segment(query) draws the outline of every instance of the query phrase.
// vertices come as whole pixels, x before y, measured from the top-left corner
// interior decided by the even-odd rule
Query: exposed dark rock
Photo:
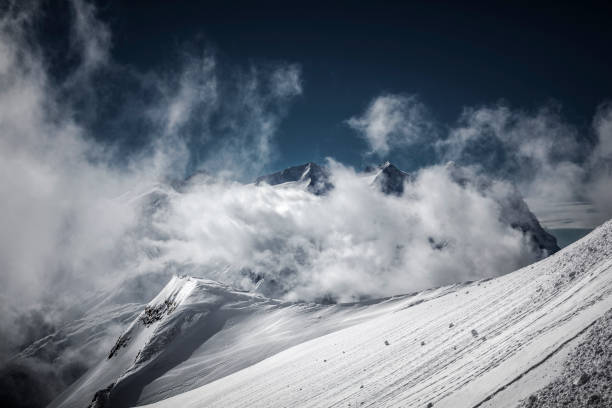
[[[601,396],[600,396],[597,394],[592,394],[587,401],[587,404],[590,405],[594,405],[599,404],[602,400]]]
[[[448,242],[444,240],[437,241],[432,237],[428,237],[428,241],[432,249],[441,251],[442,250],[448,246]]]
[[[94,396],[91,403],[89,404],[87,408],[110,408],[109,402],[110,398],[110,394],[115,384],[111,383],[108,387],[97,391]]]
[[[381,170],[375,178],[373,183],[381,189],[381,191],[386,194],[397,195],[399,196],[403,194],[404,190],[404,183],[412,178],[409,174],[402,171],[389,162],[386,162],[377,168]]]
[[[162,303],[154,307],[146,306],[144,311],[140,318],[141,322],[147,327],[157,321],[161,320],[165,314],[169,314],[177,307],[176,303],[171,300],[167,299]]]
[[[130,337],[126,335],[121,335],[123,336],[120,336],[115,344],[111,349],[108,356],[108,360],[115,356],[120,349],[123,348],[127,347],[128,343],[129,343]]]
[[[575,379],[573,384],[577,386],[581,386],[588,382],[590,378],[589,374],[583,373],[581,375]]]

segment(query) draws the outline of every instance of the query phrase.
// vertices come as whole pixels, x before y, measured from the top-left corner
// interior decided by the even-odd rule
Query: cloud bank
[[[509,185],[498,181],[484,191],[471,184],[461,185],[455,182],[447,167],[437,166],[422,170],[401,196],[385,195],[372,185],[370,178],[330,160],[331,180],[336,187],[324,196],[316,196],[303,189],[238,184],[200,183],[192,185],[186,192],[172,195],[169,206],[154,221],[164,239],[155,243],[161,262],[178,263],[184,273],[211,277],[252,291],[260,279],[259,290],[268,295],[293,300],[320,300],[325,298],[341,301],[409,292],[434,286],[504,274],[537,259],[541,254],[533,250],[525,236],[500,220],[501,210],[495,199],[508,193]]]
[[[150,229],[140,208],[128,198],[161,182],[180,179],[196,169],[193,163],[201,163],[218,174],[239,179],[260,171],[274,155],[274,134],[292,99],[301,93],[301,74],[299,65],[278,62],[263,66],[221,67],[214,54],[182,55],[172,70],[137,72],[112,60],[110,30],[97,18],[94,6],[79,0],[72,0],[71,5],[70,55],[76,62],[60,79],[50,74],[51,68],[47,53],[37,42],[36,30],[43,16],[36,2],[12,2],[3,7],[0,22],[0,207],[0,270],[0,306],[2,310],[0,362],[9,351],[29,340],[26,329],[20,330],[16,321],[31,309],[45,308],[48,322],[53,325],[75,316],[74,307],[91,296],[91,290],[102,290],[118,280],[145,272],[140,265],[148,259],[143,238]],[[109,101],[105,96],[118,76],[126,85],[126,95]],[[126,145],[138,140],[138,145],[128,152],[120,145],[109,142],[115,138],[128,137]],[[112,124],[102,128],[95,120],[98,116]],[[213,133],[222,133],[222,137],[210,138]],[[122,128],[134,133],[131,138]]]
[[[434,162],[456,161],[459,165],[476,166],[484,173],[516,184],[529,202],[545,216],[553,211],[555,205],[571,203],[579,211],[572,215],[579,217],[578,226],[593,227],[612,217],[609,193],[612,189],[610,165],[611,151],[612,120],[610,103],[603,103],[595,114],[590,128],[582,129],[563,119],[560,105],[551,103],[534,111],[514,109],[504,102],[489,106],[465,108],[456,122],[449,126],[434,121],[417,97],[385,94],[374,99],[362,117],[353,117],[347,121],[370,145],[371,149],[382,157],[415,144],[428,144],[435,147],[436,155]],[[573,225],[571,219],[545,219],[550,227]],[[592,207],[591,211],[584,212],[585,203]]]

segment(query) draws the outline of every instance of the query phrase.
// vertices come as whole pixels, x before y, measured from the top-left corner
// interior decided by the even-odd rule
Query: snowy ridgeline
[[[563,392],[570,407],[589,402],[611,407],[609,345],[609,311],[612,307],[612,222],[608,222],[580,241],[542,261],[499,278],[432,289],[420,293],[355,304],[324,305],[281,302],[231,288],[212,281],[176,276],[122,335],[106,357],[52,403],[50,407],[125,407],[149,404],[153,407],[319,407],[323,406],[490,407],[541,406]]]

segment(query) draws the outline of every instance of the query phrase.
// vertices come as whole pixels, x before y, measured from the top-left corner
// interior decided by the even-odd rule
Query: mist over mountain
[[[55,385],[39,393],[52,396],[75,379],[109,348],[120,330],[173,274],[198,276],[229,283],[236,288],[290,301],[345,302],[412,292],[429,287],[501,275],[558,251],[554,238],[544,231],[514,188],[452,164],[407,174],[389,163],[360,172],[331,161],[325,166],[309,163],[259,178],[252,184],[225,182],[205,172],[198,172],[181,183],[157,184],[146,190],[131,192],[119,199],[140,214],[132,233],[146,256],[135,265],[135,271],[107,289],[99,288],[80,306],[77,314],[25,343],[5,373],[6,388],[23,389],[7,379],[25,375],[25,384]],[[105,317],[98,324],[95,316]],[[43,380],[40,373],[48,371]]]
[[[584,334],[590,352],[576,354],[572,364],[582,366],[607,338],[609,223],[571,250],[558,251],[612,217],[612,106],[607,53],[607,13],[568,13],[562,6],[540,13],[537,28],[514,24],[525,20],[512,12],[487,14],[488,6],[389,4],[309,4],[307,7],[264,2],[260,4],[101,2],[96,0],[0,1],[0,404],[2,407],[37,407],[77,400],[74,406],[99,405],[115,397],[122,405],[156,402],[171,391],[210,387],[209,379],[230,390],[228,405],[256,405],[258,402],[231,387],[236,375],[256,381],[289,372],[277,356],[296,346],[307,360],[329,363],[307,345],[328,353],[327,334],[351,348],[379,354],[373,343],[387,350],[372,362],[380,374],[372,405],[391,400],[391,406],[412,398],[394,386],[382,386],[387,367],[427,376],[439,361],[484,361],[458,383],[410,376],[410,387],[421,402],[441,400],[445,391],[421,394],[421,384],[438,390],[484,375],[487,390],[512,383],[489,377],[490,356],[520,356],[502,376],[522,374],[549,349],[563,349],[570,336]],[[335,391],[369,385],[331,375],[334,393],[343,396],[341,401],[295,396],[293,384],[275,381],[293,391],[262,396],[256,389],[250,394],[268,402],[268,396],[289,405],[366,404],[353,392]],[[424,354],[418,370],[394,366],[395,338],[406,357],[432,342],[443,354]],[[454,310],[466,317],[458,344],[441,328]],[[504,344],[532,344],[522,356],[520,347],[489,348],[486,338],[504,332]],[[570,29],[589,31],[593,44],[563,37]],[[553,24],[563,35],[542,28],[557,12],[572,18]],[[348,374],[364,368],[352,360],[332,368]],[[487,312],[487,335],[480,328],[479,309]],[[513,48],[517,43],[536,47],[543,54]],[[376,339],[377,324],[392,338]],[[505,47],[492,46],[491,38],[504,38]],[[428,339],[417,339],[416,320]],[[525,73],[542,68],[529,84]],[[310,386],[324,395],[314,374]],[[485,17],[490,29],[475,33]],[[205,404],[199,394],[185,404]],[[543,33],[551,33],[552,43],[541,44]],[[554,236],[560,230],[567,232],[558,243]],[[493,316],[500,309],[508,321]]]

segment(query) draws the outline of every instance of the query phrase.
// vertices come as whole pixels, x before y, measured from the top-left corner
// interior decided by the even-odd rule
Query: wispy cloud
[[[217,117],[215,140],[211,143],[209,152],[203,156],[202,167],[223,175],[226,178],[237,179],[245,181],[252,180],[254,176],[260,174],[268,163],[276,157],[274,138],[281,121],[287,114],[290,100],[302,94],[301,73],[298,65],[275,64],[260,67],[252,66],[247,70],[237,70],[232,73],[231,80],[224,88],[225,92]]]
[[[159,261],[180,264],[184,273],[210,277],[251,290],[259,278],[265,279],[260,289],[271,296],[293,299],[319,299],[326,296],[343,301],[408,292],[439,285],[502,274],[533,261],[542,255],[523,234],[502,221],[499,203],[512,190],[509,185],[498,181],[482,191],[475,182],[462,185],[453,180],[450,170],[443,166],[431,167],[420,172],[414,181],[407,184],[402,197],[384,195],[352,169],[330,160],[332,182],[336,186],[327,196],[315,196],[303,189],[220,183],[195,184],[186,192],[172,197],[169,208],[155,221],[164,239],[155,243],[160,255]]]
[[[584,212],[584,205],[574,207],[576,211],[570,220],[563,218],[572,225],[580,224],[584,227],[593,227],[612,216],[608,191],[612,190],[610,172],[610,109],[608,104],[602,105],[594,117],[592,129],[581,129],[564,119],[560,105],[551,103],[533,111],[514,109],[504,102],[488,106],[466,108],[452,127],[434,123],[424,113],[428,110],[413,98],[409,103],[401,96],[386,95],[374,99],[363,117],[349,119],[348,123],[369,141],[372,151],[384,156],[392,151],[398,153],[411,144],[418,143],[428,144],[435,148],[438,163],[453,161],[463,165],[475,166],[487,174],[515,183],[523,194],[546,220],[547,208],[564,203],[565,212],[567,216],[567,203],[590,201],[596,211]],[[552,222],[549,227],[563,227],[560,223]]]
[[[385,157],[392,150],[413,144],[426,142],[432,138],[434,129],[433,123],[425,106],[416,95],[385,94],[377,97],[373,100],[362,115],[348,119],[346,123],[352,128],[356,130],[361,137],[365,139],[370,148],[370,153]]]
[[[301,93],[300,66],[281,62],[246,67],[222,66],[212,52],[204,51],[201,56],[185,52],[173,62],[172,69],[142,72],[123,66],[111,58],[112,38],[108,27],[98,19],[94,5],[78,0],[72,0],[69,59],[77,62],[59,79],[49,73],[51,63],[37,41],[36,31],[43,15],[36,2],[10,3],[0,17],[0,197],[0,270],[0,306],[4,315],[0,326],[0,361],[28,338],[27,329],[15,322],[18,317],[28,315],[28,310],[44,307],[50,323],[58,323],[68,316],[63,312],[89,297],[92,290],[105,288],[117,280],[147,272],[146,236],[152,230],[138,204],[128,198],[164,181],[180,178],[203,162],[211,171],[246,178],[265,166],[273,155],[275,133],[293,98]],[[129,143],[139,141],[128,154],[109,141],[125,137]]]
[[[73,19],[71,40],[73,51],[79,58],[79,65],[75,75],[82,76],[86,76],[108,63],[110,59],[111,41],[111,34],[109,29],[106,24],[99,20],[96,15],[97,11],[94,5],[81,0],[70,0],[73,13]]]

